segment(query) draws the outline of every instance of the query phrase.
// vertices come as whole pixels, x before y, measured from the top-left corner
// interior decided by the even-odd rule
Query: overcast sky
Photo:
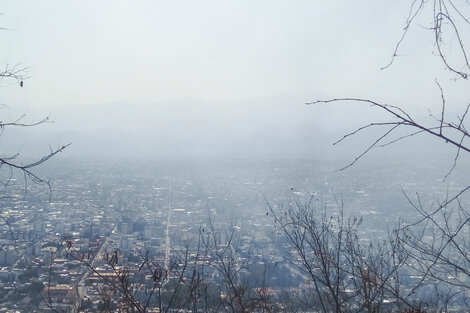
[[[457,100],[466,99],[468,93],[463,82],[451,82],[452,75],[443,71],[443,66],[433,54],[432,33],[419,26],[415,26],[400,51],[401,57],[388,70],[380,70],[389,60],[404,25],[410,1],[344,0],[310,1],[123,1],[119,0],[99,1],[31,1],[4,0],[1,6],[0,25],[12,30],[0,33],[0,59],[3,64],[20,64],[30,67],[24,88],[19,88],[14,82],[0,81],[1,102],[35,117],[46,114],[54,118],[55,126],[47,126],[54,131],[80,131],[127,134],[141,149],[148,138],[164,137],[171,142],[197,135],[204,137],[218,133],[219,137],[204,145],[191,147],[193,152],[232,138],[241,142],[258,132],[280,136],[274,129],[280,127],[287,141],[293,141],[307,126],[322,129],[332,129],[349,121],[373,119],[375,111],[347,108],[340,117],[337,109],[307,107],[303,103],[314,99],[349,96],[370,98],[391,102],[419,112],[439,105],[439,94],[434,81],[437,77],[449,92],[448,97]],[[244,136],[236,137],[242,127]],[[424,18],[421,26],[429,26]],[[232,136],[224,137],[225,131]]]

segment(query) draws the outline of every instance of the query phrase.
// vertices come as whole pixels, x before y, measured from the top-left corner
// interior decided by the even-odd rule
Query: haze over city
[[[470,307],[470,214],[468,208],[470,137],[468,130],[470,60],[467,44],[470,40],[470,5],[467,0],[325,1],[212,1],[106,0],[101,1],[5,0],[0,7],[0,296],[0,313],[124,312],[155,313],[269,313],[404,313],[467,312]]]

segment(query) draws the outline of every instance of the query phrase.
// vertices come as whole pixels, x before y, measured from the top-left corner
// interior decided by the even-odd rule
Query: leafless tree
[[[278,312],[279,307],[272,289],[266,283],[267,273],[257,273],[262,279],[256,279],[249,272],[249,263],[246,257],[242,257],[241,244],[241,233],[236,226],[223,230],[218,230],[210,219],[208,225],[202,226],[196,236],[183,240],[181,244],[173,245],[168,264],[160,257],[155,257],[147,250],[136,250],[132,258],[124,257],[124,252],[116,251],[109,253],[105,242],[95,251],[84,253],[74,247],[73,240],[64,241],[66,256],[70,261],[78,261],[85,269],[79,285],[88,287],[100,296],[103,310],[112,310],[116,308],[124,312],[147,312],[155,308],[160,312],[234,312]],[[85,295],[82,291],[79,295],[78,303]],[[136,257],[141,260],[136,263]]]
[[[70,143],[54,148],[50,147],[50,152],[34,161],[23,163],[19,158],[20,154],[18,153],[0,156],[0,169],[5,174],[1,176],[0,186],[2,187],[1,191],[3,192],[9,185],[12,177],[17,171],[23,175],[25,184],[25,191],[29,180],[34,182],[46,184],[50,188],[49,181],[41,177],[34,173],[34,169],[56,155],[61,152],[70,145]],[[24,81],[28,77],[24,75],[28,68],[17,65],[13,66],[6,65],[4,69],[0,73],[0,83],[4,80],[13,80],[17,82],[19,88],[23,87]],[[1,135],[6,128],[15,127],[31,127],[50,122],[48,117],[35,122],[24,122],[25,116],[24,114],[11,121],[5,120],[0,121],[0,133]],[[7,109],[7,105],[2,105],[3,110]]]
[[[345,135],[333,144],[337,144],[358,133],[370,128],[383,129],[372,143],[349,164],[342,169],[353,165],[373,148],[388,146],[404,139],[421,134],[430,135],[456,148],[454,163],[449,173],[454,169],[461,152],[470,152],[470,147],[468,141],[469,137],[466,118],[470,108],[470,104],[466,105],[465,110],[454,120],[447,118],[447,105],[443,89],[436,79],[436,86],[440,91],[441,110],[438,115],[431,115],[432,123],[423,123],[399,106],[363,98],[347,97],[313,101],[305,104],[309,105],[342,102],[348,102],[356,104],[366,104],[386,113],[391,119],[383,121],[377,121],[364,125]],[[418,23],[418,17],[424,17],[432,25],[428,28],[434,33],[434,44],[437,50],[437,54],[445,67],[460,78],[467,79],[470,71],[470,64],[467,56],[468,52],[464,42],[470,34],[470,5],[469,1],[439,0],[428,1],[424,0],[412,0],[409,12],[402,35],[397,44],[390,61],[383,69],[390,67],[398,56],[398,52],[403,42],[409,33],[410,29]],[[451,60],[444,50],[451,48],[452,43],[444,41],[447,37],[455,36],[454,44],[458,46],[459,55]],[[462,63],[459,65],[454,65],[453,61]]]
[[[249,273],[248,264],[248,260],[240,256],[241,234],[240,227],[234,224],[228,229],[224,230],[217,229],[214,225],[213,221],[209,218],[208,228],[203,237],[205,246],[211,259],[210,265],[215,271],[216,277],[219,277],[219,303],[215,308],[215,312],[250,313],[251,312],[276,312],[276,307],[265,283],[266,282],[253,282]]]
[[[49,189],[49,199],[51,196],[51,187],[49,180],[40,175],[35,171],[44,163],[58,154],[68,147],[70,143],[63,145],[59,145],[55,148],[49,147],[50,149],[48,153],[40,155],[31,161],[20,157],[20,153],[10,153],[3,147],[0,153],[0,201],[11,198],[13,193],[12,189],[16,178],[23,178],[23,190],[25,194],[28,189],[28,184],[32,182],[44,185]],[[0,121],[0,136],[5,136],[4,131],[10,128],[28,128],[51,122],[48,117],[42,119],[37,121],[29,122],[25,121],[26,115],[24,114],[12,119],[8,117],[8,106],[2,103],[0,106],[0,112],[4,113]],[[0,71],[0,85],[4,82],[13,82],[19,89],[24,86],[25,80],[29,78],[28,74],[29,68],[18,64],[14,65],[6,64]],[[12,226],[12,222],[8,213],[5,213],[6,206],[4,202],[0,211],[0,226],[6,230],[7,237],[3,244],[14,246],[17,254],[21,256],[26,255],[22,249],[18,244],[18,239]],[[50,309],[56,312],[63,311],[61,307],[51,303],[50,283],[42,294],[45,305]],[[7,28],[1,27],[0,30],[7,31]],[[52,264],[50,269],[52,272]]]
[[[468,239],[470,228],[468,210],[462,203],[459,198],[453,199],[446,198],[434,207],[425,207],[422,203],[419,193],[413,198],[405,194],[410,204],[421,216],[418,220],[402,226],[399,230],[401,234],[397,238],[400,242],[403,253],[407,254],[409,260],[408,267],[419,280],[414,287],[417,291],[424,285],[434,285],[435,304],[444,310],[461,305],[470,289],[470,243]]]
[[[416,26],[420,26],[424,23],[424,27],[428,29],[432,32],[436,54],[441,60],[447,69],[461,78],[466,79],[469,77],[470,69],[470,65],[468,57],[468,51],[464,43],[465,36],[468,35],[468,27],[470,24],[470,6],[468,1],[448,0],[435,0],[431,1],[423,0],[412,0],[403,30],[402,34],[396,45],[389,62],[381,69],[385,69],[391,66],[399,55],[400,48],[412,28]],[[453,49],[457,51],[457,56],[452,58],[449,52]]]
[[[168,264],[150,255],[148,250],[136,251],[133,259],[141,259],[138,264],[124,260],[123,254],[117,250],[112,253],[105,253],[105,249],[101,249],[96,253],[84,254],[77,250],[70,240],[64,243],[67,253],[67,257],[72,260],[79,261],[86,269],[83,279],[84,283],[93,280],[97,281],[90,286],[101,296],[103,309],[110,309],[113,305],[118,306],[122,312],[136,312],[143,313],[153,308],[157,308],[159,312],[171,312],[185,309],[194,312],[198,312],[202,299],[207,293],[204,270],[207,265],[207,254],[204,249],[201,236],[199,236],[196,243],[187,241],[180,250],[173,250]]]
[[[406,266],[401,267],[419,279],[415,282],[411,293],[401,295],[396,303],[411,302],[414,294],[432,285],[436,296],[434,307],[446,311],[455,299],[464,297],[470,287],[470,247],[468,239],[470,220],[465,196],[470,185],[440,200],[434,207],[426,207],[423,203],[420,195],[412,196],[402,191],[411,206],[421,217],[415,221],[407,221],[395,230],[392,242],[396,252],[406,259]],[[410,137],[425,135],[436,138],[456,149],[452,165],[444,180],[455,170],[462,154],[470,151],[467,115],[470,108],[470,104],[466,105],[460,115],[453,119],[448,117],[448,106],[443,88],[436,79],[436,85],[440,92],[441,111],[436,115],[431,114],[430,122],[424,123],[399,106],[363,98],[336,98],[309,102],[308,105],[342,102],[349,102],[353,104],[365,104],[386,113],[387,119],[382,121],[375,121],[359,127],[343,136],[333,144],[337,144],[365,130],[372,129],[380,130],[375,139],[342,170],[352,166],[373,149],[387,146]],[[455,75],[457,79],[468,79],[470,71],[466,42],[469,38],[470,28],[470,3],[466,1],[444,0],[412,0],[409,12],[402,35],[396,45],[389,63],[381,69],[391,67],[399,55],[399,50],[413,27],[425,21],[430,24],[428,28],[433,34],[435,52],[446,69]],[[431,307],[424,308],[424,303],[416,303],[415,305],[401,306],[399,311],[408,312],[431,312]],[[399,283],[395,291],[398,295]]]
[[[24,179],[24,191],[26,192],[29,182],[45,184],[50,190],[51,186],[48,180],[35,173],[35,169],[68,147],[70,143],[64,145],[60,145],[55,148],[50,147],[49,153],[39,156],[35,161],[25,161],[20,159],[20,153],[7,154],[6,151],[0,153],[0,199],[9,197],[9,188],[13,177],[20,174]],[[0,72],[0,84],[4,81],[12,81],[17,83],[18,88],[23,88],[25,80],[29,78],[27,74],[29,68],[17,64],[12,66],[7,63]],[[25,116],[24,114],[14,119],[1,118],[0,123],[0,137],[7,128],[23,128],[34,127],[51,121],[47,117],[35,122],[24,122]],[[0,215],[0,219],[4,222],[8,229],[11,238],[14,242],[16,247],[16,239],[12,231],[8,216]],[[3,113],[9,108],[4,104],[0,104],[0,109]],[[6,28],[0,28],[0,30],[9,30]]]
[[[412,296],[413,290],[404,290],[400,280],[401,274],[410,257],[407,253],[403,253],[402,244],[396,233],[390,234],[389,238],[380,242],[361,241],[358,234],[361,218],[345,218],[342,201],[338,202],[338,210],[327,209],[326,202],[312,195],[305,201],[296,197],[291,198],[286,205],[278,209],[270,205],[270,209],[281,236],[286,240],[287,250],[294,262],[305,275],[306,279],[314,285],[316,304],[309,304],[320,311],[341,313],[352,312],[387,312],[393,309],[408,310],[419,309],[419,304],[415,302]]]

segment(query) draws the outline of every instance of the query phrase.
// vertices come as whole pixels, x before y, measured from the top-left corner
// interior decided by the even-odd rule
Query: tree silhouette
[[[452,194],[448,194],[433,207],[425,207],[419,194],[412,196],[402,191],[410,205],[421,216],[415,221],[408,221],[394,231],[393,241],[397,252],[407,259],[406,270],[419,278],[412,288],[413,293],[431,282],[434,286],[436,296],[436,306],[445,311],[454,303],[455,299],[467,293],[470,288],[470,245],[468,239],[470,228],[470,212],[464,198],[470,187],[469,185]],[[346,134],[333,144],[337,144],[367,129],[376,129],[379,133],[373,141],[348,164],[342,170],[352,166],[373,149],[387,146],[417,135],[426,135],[437,139],[455,149],[452,166],[444,178],[444,182],[454,170],[463,153],[470,153],[470,148],[467,115],[470,109],[470,104],[466,104],[460,115],[453,119],[448,118],[448,106],[443,88],[436,79],[436,85],[440,92],[441,109],[438,115],[431,115],[431,122],[425,123],[419,121],[402,107],[370,99],[353,97],[316,100],[305,104],[312,105],[341,102],[348,102],[356,105],[365,104],[386,113],[389,119],[382,121],[373,121]],[[430,25],[427,29],[433,33],[434,52],[444,66],[456,79],[467,81],[470,71],[467,48],[463,41],[470,39],[470,5],[469,1],[437,0],[433,1],[413,0],[411,5],[402,35],[398,41],[388,64],[381,69],[387,69],[398,59],[400,48],[413,26],[418,25],[418,20],[426,20]],[[400,308],[405,312],[425,312],[421,304]],[[410,294],[400,297],[406,302],[413,298]]]

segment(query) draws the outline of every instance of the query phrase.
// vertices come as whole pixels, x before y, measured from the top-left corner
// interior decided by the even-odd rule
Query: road
[[[171,202],[171,181],[169,177],[168,182],[168,204],[167,223],[166,228],[164,232],[165,240],[165,252],[164,267],[165,271],[169,271],[170,255],[171,251],[170,234],[170,228],[172,211]]]
[[[86,293],[86,289],[85,282],[86,278],[93,272],[92,268],[96,268],[96,261],[102,259],[101,257],[103,253],[103,249],[107,246],[109,238],[109,235],[101,245],[97,253],[91,262],[91,268],[90,266],[86,272],[85,272],[80,280],[77,285],[78,295],[77,299],[73,307],[72,312],[72,313],[76,313],[80,307],[80,305]],[[113,234],[117,226],[115,225],[110,233]]]

